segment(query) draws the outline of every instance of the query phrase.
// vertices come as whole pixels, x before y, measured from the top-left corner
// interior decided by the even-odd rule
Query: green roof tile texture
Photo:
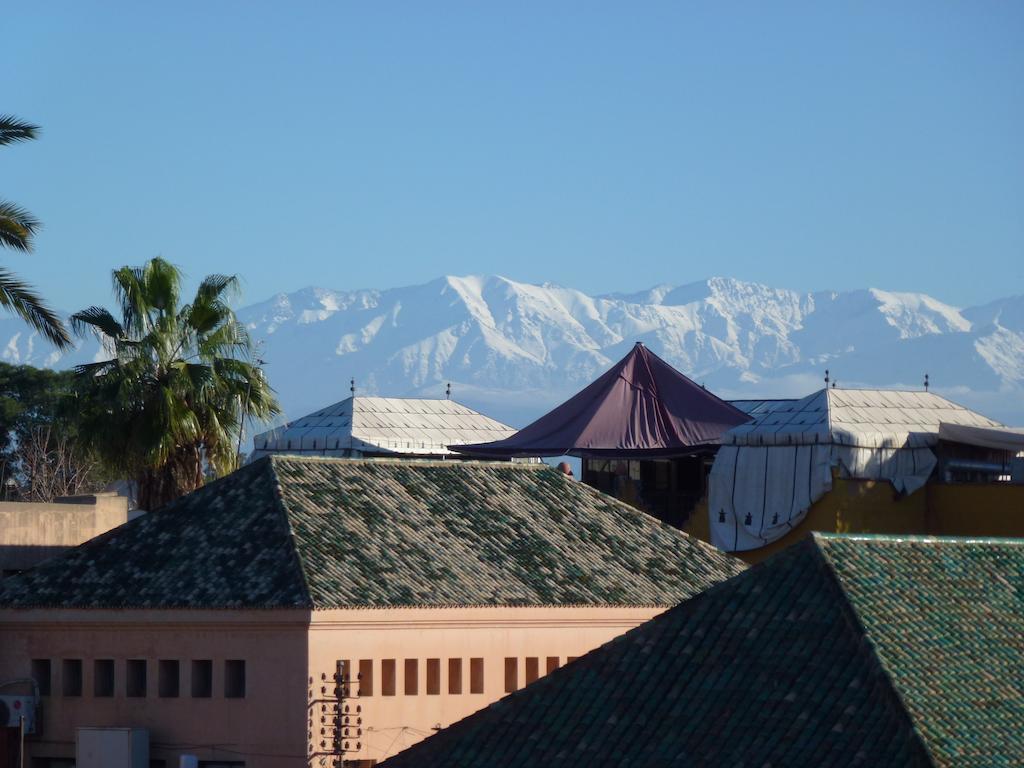
[[[276,478],[267,464],[252,464],[173,503],[162,510],[146,514],[19,575],[0,580],[0,607],[78,607],[85,608],[218,607],[233,608],[252,607],[299,608],[310,605],[286,519],[279,504]]]
[[[1017,541],[966,542],[951,540],[909,541],[818,536],[807,540],[688,601],[559,670],[386,761],[387,768],[409,766],[500,767],[545,765],[634,766],[1004,766],[1024,764],[1024,582],[1024,544]]]
[[[30,571],[0,582],[0,607],[43,607],[338,608],[347,607],[532,605],[673,605],[743,570],[742,562],[549,468],[507,463],[372,461],[277,456],[265,458],[166,507],[100,537]]]
[[[845,594],[937,765],[946,766],[1024,766],[1024,541],[1016,540],[887,539],[880,537],[821,537],[818,541]]]

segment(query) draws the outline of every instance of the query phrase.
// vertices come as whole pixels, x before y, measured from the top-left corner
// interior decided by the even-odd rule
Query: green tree
[[[245,418],[266,419],[281,412],[275,396],[253,359],[251,337],[227,304],[228,295],[238,286],[234,276],[212,275],[204,278],[191,302],[179,307],[182,278],[181,270],[159,257],[140,267],[123,267],[113,272],[114,289],[120,305],[120,321],[109,310],[94,306],[72,315],[72,326],[79,335],[94,331],[113,356],[109,360],[78,366],[82,434],[109,467],[136,481],[138,506],[151,511],[203,484],[206,469],[219,476],[237,467],[236,440]]]
[[[0,480],[3,486],[3,498],[37,501],[48,501],[57,496],[101,490],[111,478],[104,474],[96,456],[83,444],[78,429],[78,410],[75,405],[75,374],[71,371],[56,371],[29,366],[0,363]]]
[[[67,330],[56,313],[49,309],[32,287],[22,281],[8,269],[0,267],[0,305],[18,314],[31,326],[59,348],[66,349],[73,344]],[[23,208],[13,203],[0,199],[0,245],[30,253],[33,248],[33,239],[40,226],[39,221]],[[37,135],[38,127],[8,115],[0,115],[0,146],[33,139]]]

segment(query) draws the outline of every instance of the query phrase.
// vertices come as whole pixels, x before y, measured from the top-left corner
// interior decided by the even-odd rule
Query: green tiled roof
[[[546,765],[631,766],[1014,766],[1024,764],[1024,542],[1012,540],[893,539],[816,535],[688,601],[559,670],[386,761],[387,768],[408,766],[501,767]]]
[[[819,536],[818,545],[831,566],[876,653],[937,765],[948,766],[1024,766],[1024,540],[990,540]]]
[[[547,467],[505,463],[376,461],[275,456],[260,460],[158,511],[144,516],[25,573],[0,582],[0,607],[190,607],[330,608],[366,606],[605,605],[673,605],[743,570],[742,562]]]

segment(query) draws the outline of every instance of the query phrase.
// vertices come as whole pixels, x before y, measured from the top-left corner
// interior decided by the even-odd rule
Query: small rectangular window
[[[450,658],[448,661],[448,694],[462,694],[462,658]]]
[[[245,660],[236,660],[230,659],[225,661],[224,694],[226,698],[244,698],[246,694],[246,665]]]
[[[426,695],[440,695],[441,676],[440,663],[440,658],[427,659],[426,666],[427,666],[426,673],[427,680],[426,685]]]
[[[64,659],[62,663],[62,692],[64,697],[78,697],[82,695],[82,659]]]
[[[406,659],[404,662],[404,695],[418,695],[418,659]]]
[[[528,657],[525,661],[525,684],[528,685],[539,678],[539,657]]]
[[[484,658],[470,658],[470,694],[480,694],[484,693]]]
[[[164,698],[177,698],[180,694],[180,664],[179,660],[159,660],[158,665],[158,696]]]
[[[549,674],[559,668],[559,656],[550,657],[550,656],[546,658],[546,674]]]
[[[394,696],[396,693],[396,661],[393,659],[386,659],[381,662],[381,679],[382,677],[381,692],[381,696]]]
[[[191,696],[194,698],[208,698],[212,696],[212,660],[192,660],[191,665]]]
[[[518,659],[514,657],[506,657],[504,666],[505,678],[504,689],[506,693],[515,692],[518,688]]]
[[[359,678],[358,695],[361,697],[369,697],[373,695],[373,661],[364,659],[359,661]]]
[[[35,680],[38,687],[40,696],[47,696],[51,695],[51,691],[52,667],[50,659],[33,659],[31,662],[31,676]]]
[[[126,695],[129,697],[146,697],[147,693],[147,662],[143,659],[129,659],[126,663]]]
[[[95,659],[94,664],[93,680],[94,686],[94,697],[113,697],[115,681],[114,660],[110,659]]]

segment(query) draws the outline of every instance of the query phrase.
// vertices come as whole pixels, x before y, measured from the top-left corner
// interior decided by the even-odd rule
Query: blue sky
[[[0,109],[42,125],[41,140],[0,150],[0,195],[30,208],[46,224],[33,257],[4,251],[1,261],[38,286],[55,306],[70,309],[109,300],[109,269],[162,254],[196,276],[216,271],[241,274],[248,302],[309,284],[342,288],[402,286],[448,273],[499,273],[530,282],[551,281],[593,292],[628,290],[721,274],[799,289],[875,287],[924,291],[962,307],[1024,290],[1024,3],[939,1],[895,3],[531,3],[25,3],[5,9],[1,60],[7,76]]]

